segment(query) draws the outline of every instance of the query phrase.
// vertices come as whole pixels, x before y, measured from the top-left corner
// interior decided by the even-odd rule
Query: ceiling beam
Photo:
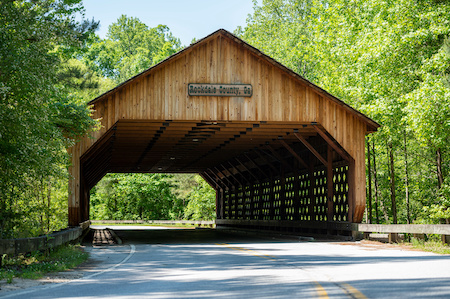
[[[302,142],[305,147],[309,149],[312,154],[321,162],[326,166],[328,165],[326,159],[324,159],[320,153],[301,135],[295,132],[294,133],[298,140]]]

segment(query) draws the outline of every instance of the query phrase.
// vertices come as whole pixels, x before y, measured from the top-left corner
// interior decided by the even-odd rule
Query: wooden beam
[[[343,158],[348,161],[349,161],[352,159],[353,159],[346,151],[341,148],[339,144],[328,136],[328,135],[315,125],[313,124],[312,126],[316,131],[327,143],[329,145]]]
[[[222,175],[224,179],[230,183],[230,186],[235,187],[235,184],[230,181],[225,174],[216,167],[214,167],[215,170]]]
[[[285,159],[278,154],[270,145],[265,145],[265,146],[275,157],[278,160],[286,167],[290,169],[293,169],[292,165],[285,161]]]
[[[253,159],[246,154],[244,154],[245,157],[252,163],[253,163],[256,168],[262,173],[265,178],[267,178],[268,177],[266,172],[254,161],[253,160]],[[271,173],[269,170],[269,174],[271,175]]]
[[[309,143],[307,141],[303,136],[299,134],[294,132],[294,134],[297,138],[300,141],[313,153],[316,158],[326,166],[327,166],[327,162],[313,146]]]
[[[231,177],[236,181],[238,185],[242,187],[243,185],[241,181],[235,177],[233,173],[227,168],[222,164],[220,164],[221,167],[230,174]],[[225,172],[222,173],[225,175]]]
[[[238,158],[235,158],[235,159],[249,174],[254,178],[255,178],[258,183],[259,183],[259,178],[250,171]]]
[[[213,180],[221,184],[225,188],[222,188],[228,190],[231,188],[226,184],[224,183],[222,179],[215,174],[212,170],[208,168],[205,172],[206,174],[209,171],[216,179],[214,180],[215,179],[211,177]]]
[[[251,186],[253,184],[241,173],[242,172],[238,170],[240,169],[238,169],[229,161],[227,161],[230,166],[238,173],[239,173],[244,180]]]
[[[210,186],[216,190],[219,189],[221,189],[216,181],[212,180],[211,177],[204,172],[203,173],[199,173],[199,174]]]
[[[271,162],[270,162],[261,154],[259,149],[255,149],[255,151],[260,158],[273,170],[276,172],[274,173],[278,173],[279,170],[275,167],[273,166]]]
[[[293,157],[297,159],[305,168],[307,168],[309,167],[303,159],[283,140],[281,139],[277,140],[291,153]]]

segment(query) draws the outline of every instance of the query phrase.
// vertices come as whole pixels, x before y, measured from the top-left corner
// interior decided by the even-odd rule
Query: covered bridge
[[[93,117],[101,120],[102,128],[91,137],[85,137],[68,151],[72,154],[71,179],[69,185],[69,226],[89,219],[89,192],[105,174],[118,172],[135,173],[199,173],[216,191],[217,225],[323,233],[340,233],[352,222],[361,222],[365,207],[365,135],[378,129],[378,124],[364,115],[225,30],[219,30],[89,102],[95,111]]]

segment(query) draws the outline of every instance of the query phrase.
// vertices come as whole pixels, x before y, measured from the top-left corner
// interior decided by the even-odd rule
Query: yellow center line
[[[236,247],[226,243],[216,243],[216,245],[224,246],[231,249],[248,253],[252,255],[253,256],[260,257],[266,259],[273,260],[277,260],[277,258],[273,256],[261,254],[256,251],[250,249],[246,249],[241,247]],[[316,281],[314,281],[316,291],[318,295],[318,298],[323,299],[329,299],[328,295],[326,291],[321,284]]]
[[[349,284],[345,283],[341,283],[339,284],[343,287],[350,297],[357,299],[368,299],[367,297],[358,290]]]
[[[314,281],[317,294],[318,294],[318,298],[324,299],[328,299],[329,298],[327,293],[326,291],[321,284],[320,284],[316,281]]]

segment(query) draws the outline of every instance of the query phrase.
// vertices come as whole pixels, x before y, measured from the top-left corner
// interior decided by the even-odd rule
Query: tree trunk
[[[368,166],[368,206],[366,215],[368,216],[368,223],[372,223],[372,179],[371,172],[372,174],[371,165],[371,160],[370,143],[368,139],[367,140],[367,146]]]
[[[394,163],[393,146],[391,141],[389,141],[388,144],[389,161],[390,177],[390,188],[392,212],[392,222],[393,224],[397,224],[397,211],[396,204],[395,183],[395,174]]]
[[[441,188],[443,184],[444,180],[442,169],[442,153],[440,148],[438,148],[436,152],[436,161],[437,171],[438,185],[438,189],[442,189]]]
[[[50,216],[51,206],[51,183],[50,178],[48,183],[47,198],[47,232],[50,232],[50,222],[51,214]]]
[[[373,142],[372,145],[373,165],[373,173],[375,188],[375,202],[376,220],[376,224],[380,224],[379,214],[378,203],[380,203],[380,207],[383,213],[386,223],[388,220],[388,216],[383,204],[380,200],[381,196],[380,194],[380,190],[377,177],[376,158],[375,146],[375,142]]]
[[[405,130],[404,137],[404,148],[405,168],[405,190],[406,204],[407,220],[407,224],[409,224],[411,223],[410,214],[410,208],[409,189],[409,182],[408,163],[407,144],[406,132]]]

